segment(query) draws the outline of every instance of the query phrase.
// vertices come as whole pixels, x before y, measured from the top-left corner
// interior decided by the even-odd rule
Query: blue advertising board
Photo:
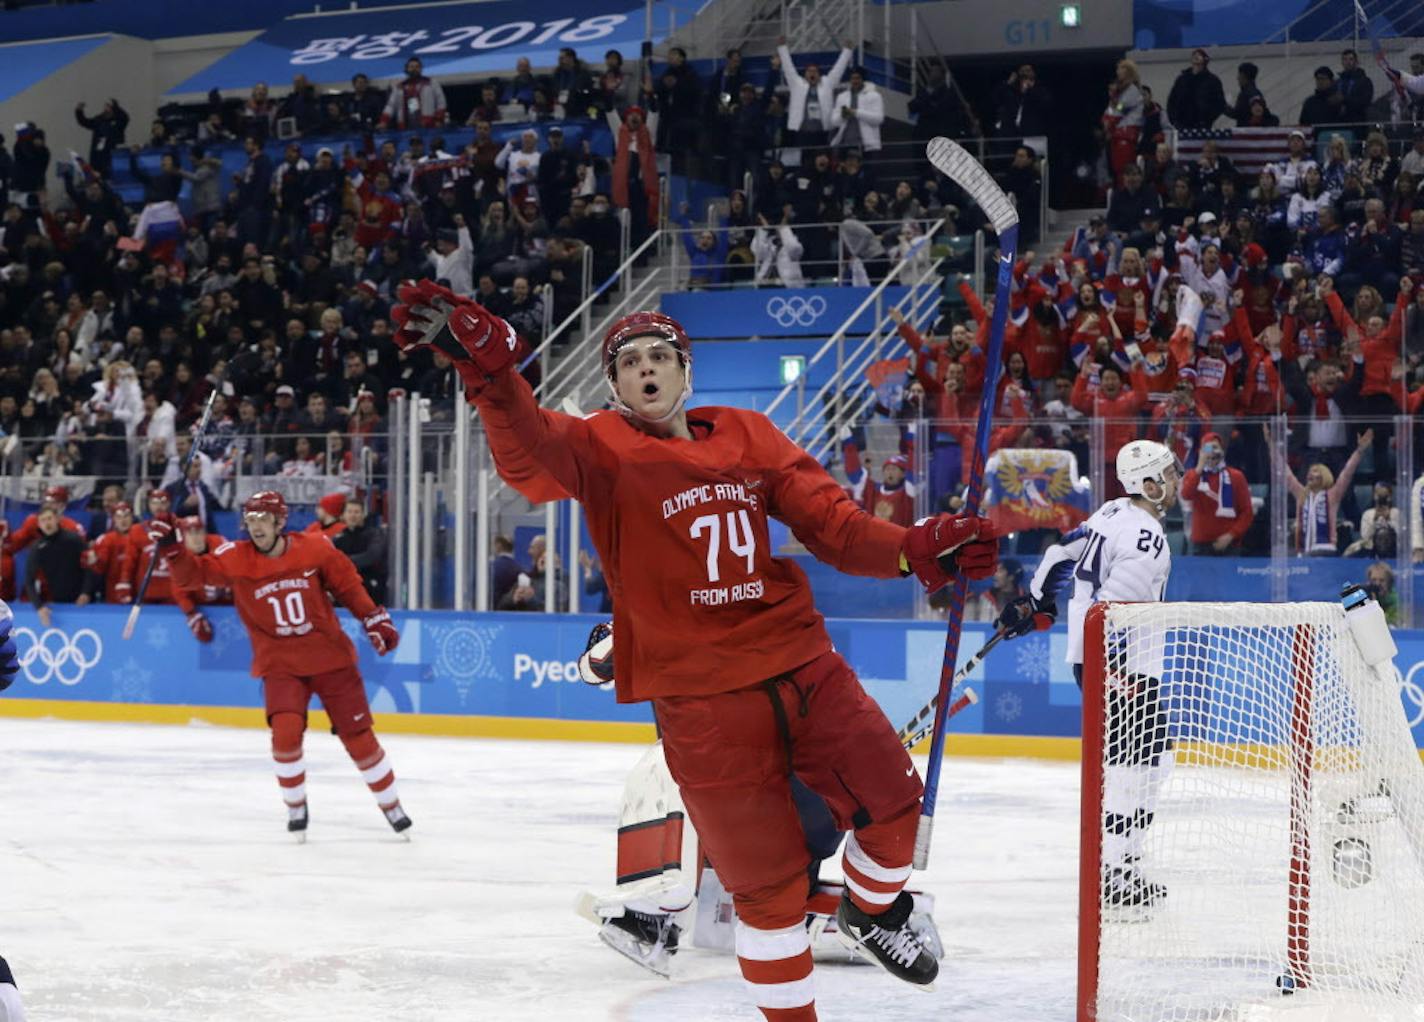
[[[849,286],[834,288],[771,288],[750,290],[671,292],[662,294],[660,310],[679,321],[693,339],[789,337],[827,337],[851,317],[874,288]],[[866,334],[876,325],[875,306],[871,306],[848,327],[851,334]],[[908,289],[900,285],[885,288],[882,306],[886,310],[906,295]]]
[[[391,656],[376,658],[351,616],[343,614],[343,626],[355,643],[372,705],[386,728],[436,733],[517,734],[527,737],[651,738],[649,704],[618,704],[609,689],[587,686],[578,679],[576,664],[596,615],[428,612],[395,612],[403,641]],[[217,634],[208,646],[194,641],[176,607],[146,607],[132,641],[120,638],[127,611],[122,607],[57,608],[51,628],[43,628],[28,605],[15,608],[16,635],[23,671],[0,701],[0,715],[49,715],[107,719],[146,719],[143,707],[187,707],[177,719],[204,718],[204,708],[261,707],[260,684],[248,674],[251,648],[232,608],[207,608]],[[981,699],[951,721],[952,734],[984,736],[979,742],[962,740],[957,752],[994,750],[1006,754],[1072,754],[1068,744],[1040,741],[1078,737],[1082,702],[1066,660],[1067,630],[1060,626],[1002,644],[969,676]],[[937,685],[945,625],[934,621],[832,619],[827,622],[832,641],[894,724],[905,723],[929,698]],[[1424,746],[1424,631],[1397,631],[1398,665],[1405,681],[1401,696],[1417,745]],[[961,647],[966,657],[988,640],[989,623],[966,623]],[[1231,684],[1225,673],[1213,683]]]
[[[404,77],[404,65],[412,56],[420,59],[428,76],[512,71],[517,57],[527,57],[536,69],[555,66],[560,48],[571,47],[597,62],[608,48],[620,49],[631,61],[646,37],[646,4],[629,0],[547,0],[535,7],[518,0],[491,0],[487,2],[416,6],[389,10],[377,8],[329,16],[287,18],[168,91],[170,95],[250,87],[256,80],[286,82],[299,73],[318,83],[345,82],[359,72],[377,80]],[[654,25],[663,30],[667,23],[655,2]]]

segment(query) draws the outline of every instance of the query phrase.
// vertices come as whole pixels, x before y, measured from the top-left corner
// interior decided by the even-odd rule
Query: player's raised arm
[[[181,540],[181,534],[170,513],[148,520],[145,526],[148,537],[155,544],[157,555],[169,561],[172,578],[176,586],[185,589],[200,589],[205,585],[224,586],[231,585],[231,579],[221,558],[221,552],[231,544],[225,544],[212,554],[194,555]]]
[[[878,518],[860,508],[824,468],[765,419],[765,440],[775,446],[774,471],[769,494],[769,513],[786,523],[815,557],[848,574],[894,579],[913,572],[931,593],[950,583],[960,571],[972,579],[989,578],[997,564],[997,532],[987,519],[943,514],[924,519],[907,529]]]
[[[504,319],[428,280],[401,285],[392,317],[400,324],[395,341],[403,350],[428,344],[450,357],[465,386],[468,398],[478,407],[491,444],[503,469],[521,483],[538,487],[545,500],[569,494],[583,501],[591,496],[589,464],[606,460],[595,444],[586,421],[539,407],[528,384],[517,372],[518,337]]]

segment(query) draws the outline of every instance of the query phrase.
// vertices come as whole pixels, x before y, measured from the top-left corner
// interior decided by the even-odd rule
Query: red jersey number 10
[[[743,509],[725,513],[727,546],[734,555],[745,559],[745,574],[752,574],[754,567],[756,540],[747,511]],[[705,515],[693,520],[689,532],[693,539],[698,539],[706,532],[709,536],[709,544],[706,557],[708,581],[714,583],[720,581],[719,557],[721,552],[723,515]]]
[[[306,623],[307,615],[302,592],[298,591],[292,591],[287,593],[285,597],[269,596],[267,600],[273,612],[275,623],[278,628],[294,628]]]

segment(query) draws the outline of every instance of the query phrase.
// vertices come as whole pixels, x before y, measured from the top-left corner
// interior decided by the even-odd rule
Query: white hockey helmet
[[[1165,487],[1164,474],[1167,468],[1175,468],[1179,479],[1182,474],[1182,466],[1173,452],[1162,444],[1148,440],[1133,440],[1119,450],[1116,460],[1116,474],[1125,492],[1130,495],[1146,498],[1144,483],[1151,480]]]

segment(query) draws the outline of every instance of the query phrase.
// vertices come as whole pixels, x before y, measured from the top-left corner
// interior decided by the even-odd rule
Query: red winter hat
[[[896,466],[904,470],[908,471],[909,467],[908,459],[903,455],[897,455],[888,456],[883,462],[883,466]]]
[[[1267,254],[1263,247],[1257,243],[1253,242],[1247,245],[1243,250],[1243,257],[1245,262],[1248,267],[1255,268],[1264,265],[1267,260]]]
[[[1207,444],[1213,442],[1217,443],[1220,446],[1224,446],[1219,435],[1214,432],[1208,432],[1201,437],[1201,444],[1203,447]]]
[[[319,500],[319,507],[333,517],[340,517],[344,508],[347,496],[343,493],[338,492],[325,495]]]

